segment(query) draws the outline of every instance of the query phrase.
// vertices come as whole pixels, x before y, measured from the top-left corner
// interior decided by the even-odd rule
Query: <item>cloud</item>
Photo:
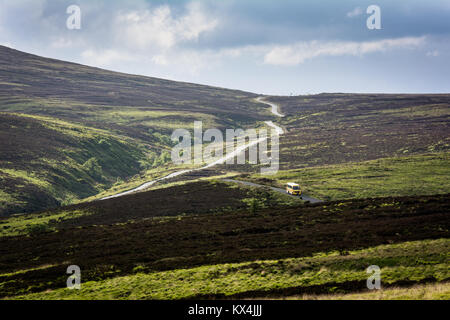
[[[273,47],[269,52],[265,54],[264,61],[265,64],[291,66],[300,64],[309,59],[324,56],[341,56],[346,55],[357,56],[361,56],[365,54],[377,52],[383,52],[391,49],[410,48],[418,47],[425,43],[426,36],[420,37],[408,37],[365,42],[340,42],[336,41],[328,42],[314,41],[298,43],[290,45],[278,46]]]
[[[186,7],[186,13],[179,17],[175,17],[170,6],[166,5],[160,6],[152,10],[121,12],[116,18],[116,24],[118,31],[118,41],[131,47],[142,49],[156,49],[165,50],[170,49],[183,42],[198,41],[201,34],[214,30],[218,24],[218,20],[207,14],[201,4],[197,2],[191,2]]]
[[[293,66],[301,64],[308,60],[320,57],[346,56],[361,56],[372,53],[398,49],[412,49],[423,45],[426,40],[426,36],[420,37],[410,37],[363,42],[327,41],[314,41],[295,43],[288,45],[250,45],[231,48],[198,50],[198,49],[179,48],[172,50],[164,50],[149,54],[144,51],[133,51],[128,48],[99,50],[90,49],[83,52],[82,57],[85,63],[96,66],[108,67],[121,62],[140,63],[150,63],[156,66],[167,68],[182,70],[191,74],[195,74],[204,69],[211,69],[228,61],[246,59],[268,65],[287,66]],[[436,56],[438,51],[430,51],[427,56]]]
[[[100,29],[111,31],[103,36],[110,41],[104,41],[92,42],[89,37],[77,39],[88,39],[83,44],[62,37],[53,39],[52,44],[53,48],[67,48],[73,46],[83,48],[81,55],[83,63],[104,68],[115,68],[115,66],[147,64],[168,69],[178,68],[193,74],[211,62],[205,59],[210,56],[210,52],[193,49],[192,44],[197,44],[203,34],[214,31],[219,23],[219,19],[208,12],[200,2],[190,2],[180,7],[165,5],[160,5],[151,7],[145,6],[138,8],[117,10],[109,12],[111,20],[102,19],[102,23],[109,23]]]
[[[135,61],[139,58],[137,56],[133,56],[126,52],[112,49],[102,50],[87,49],[80,54],[85,64],[102,67],[108,67],[112,66],[117,63],[124,62]]]
[[[347,13],[347,17],[352,18],[360,15],[364,12],[363,11],[360,7],[357,7],[355,8],[351,11]]]
[[[56,49],[71,48],[77,45],[79,45],[79,43],[70,38],[64,37],[56,37],[58,38],[54,38],[50,44],[51,47]]]

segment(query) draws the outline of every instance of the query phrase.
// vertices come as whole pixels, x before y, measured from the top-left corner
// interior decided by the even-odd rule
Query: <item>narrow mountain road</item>
[[[280,188],[268,186],[266,185],[262,185],[250,182],[237,180],[229,179],[222,179],[222,181],[241,184],[248,186],[255,187],[268,187],[274,191],[285,194],[292,197],[300,199],[298,196],[291,195],[287,194],[285,190]],[[311,203],[320,203],[324,201],[302,194],[301,199],[305,201],[309,201]]]
[[[264,100],[264,97],[259,97],[255,99],[255,100],[261,103],[267,104],[268,105],[272,107],[271,112],[275,115],[279,117],[286,117],[283,114],[279,113],[278,109],[278,105],[277,105],[274,103],[269,102]]]
[[[216,165],[225,163],[229,159],[233,158],[242,152],[246,150],[252,146],[261,142],[269,138],[259,138],[258,140],[252,141],[237,148],[234,152],[230,153],[223,157],[211,163],[206,166],[200,168],[194,169],[183,170],[175,172],[161,178],[147,182],[136,188],[114,195],[103,198],[99,200],[105,200],[119,197],[131,194],[137,192],[142,191],[150,187],[156,183],[165,180],[172,178],[188,173],[208,169]],[[278,106],[276,104],[264,101],[262,96],[254,100],[266,104],[271,107],[271,112],[275,115],[279,117],[284,117],[284,115],[280,114],[278,110]],[[284,130],[280,127],[275,124],[271,121],[266,121],[265,124],[276,130],[276,134],[280,135],[284,134]]]

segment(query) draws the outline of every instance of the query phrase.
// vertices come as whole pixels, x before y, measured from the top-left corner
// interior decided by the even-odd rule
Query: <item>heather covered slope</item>
[[[0,46],[0,111],[9,111],[50,116],[119,132],[142,140],[147,143],[156,139],[151,132],[172,133],[173,126],[190,124],[195,120],[201,120],[220,127],[254,122],[265,118],[269,115],[264,106],[252,100],[256,95],[246,92],[140,76],[124,74],[41,57],[21,52]]]
[[[0,46],[0,111],[2,115],[0,168],[3,168],[0,198],[3,214],[39,210],[91,196],[147,170],[160,169],[153,177],[169,171],[170,134],[177,128],[192,128],[194,121],[203,120],[204,129],[214,126],[221,129],[258,126],[261,120],[273,119],[266,105],[253,101],[256,95],[245,92],[124,74],[36,56]],[[369,160],[444,152],[449,150],[450,95],[321,94],[312,96],[284,97],[271,97],[267,99],[279,104],[286,117],[277,119],[277,123],[284,127],[286,132],[280,139],[280,153],[281,169],[294,169]],[[42,128],[58,122],[67,128],[76,127],[83,132],[95,131],[97,135],[107,135],[110,142],[106,145],[101,137],[68,138],[74,129],[44,133]],[[22,170],[29,177],[39,177],[50,185],[30,188],[17,173],[13,177],[5,173],[6,169]],[[217,166],[223,172],[238,171],[251,172],[258,170],[257,166],[228,166]],[[48,177],[66,175],[74,168],[85,166],[93,170],[84,170],[84,175],[72,174],[70,179],[54,179]],[[20,119],[28,124],[13,125],[11,121]],[[43,192],[52,197],[40,196],[36,203],[35,195]],[[35,127],[38,122],[48,124]],[[54,165],[48,166],[49,158]],[[70,160],[66,159],[68,149]]]
[[[56,206],[94,195],[122,179],[140,172],[147,161],[146,151],[144,147],[136,143],[132,139],[115,136],[106,131],[68,123],[53,118],[4,113],[0,113],[0,175],[0,216],[16,213],[37,211]]]
[[[407,156],[450,151],[450,94],[417,94],[413,95],[401,94],[319,94],[321,95],[290,97],[271,97],[267,99],[278,104],[285,117],[278,122],[288,131],[280,140],[280,160],[282,169],[291,169],[351,162],[358,162],[382,158]]]
[[[226,128],[244,126],[271,117],[266,107],[253,101],[254,94],[239,91],[118,73],[66,62],[44,58],[0,46],[0,215],[36,211],[68,203],[97,194],[116,183],[148,170],[168,164],[171,143],[170,134],[177,128],[192,128],[194,121],[203,121],[204,128],[211,127]]]
[[[253,193],[250,189],[222,183],[196,182],[189,185],[131,195],[120,198],[63,208],[59,210],[0,220],[0,226],[5,231],[0,237],[0,297],[9,297],[36,292],[44,298],[60,298],[119,299],[186,298],[236,296],[249,297],[271,295],[290,295],[305,292],[327,293],[337,289],[350,292],[365,288],[367,275],[365,269],[370,265],[376,264],[383,268],[383,284],[411,284],[449,280],[448,262],[449,195],[414,197],[394,197],[348,200],[306,205],[300,204],[287,205],[268,193],[260,192]],[[65,270],[71,264],[79,265],[82,270],[83,285],[89,293],[64,289],[67,277]],[[256,197],[261,206],[256,210],[246,204],[249,197]],[[202,195],[202,200],[191,202],[196,195]],[[143,280],[142,286],[136,286],[134,280]],[[379,250],[378,245],[388,245]]]

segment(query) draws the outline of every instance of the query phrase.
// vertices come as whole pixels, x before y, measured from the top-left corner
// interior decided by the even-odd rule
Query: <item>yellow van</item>
[[[290,194],[291,195],[296,195],[301,196],[302,194],[302,192],[299,185],[295,183],[287,183],[286,186],[286,193]]]

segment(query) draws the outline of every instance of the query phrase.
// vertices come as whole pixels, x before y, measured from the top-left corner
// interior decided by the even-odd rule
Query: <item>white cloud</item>
[[[316,41],[305,42],[288,45],[253,45],[215,50],[197,50],[182,48],[177,48],[173,50],[164,50],[148,54],[144,51],[131,50],[125,47],[119,50],[114,49],[106,50],[85,50],[82,54],[83,59],[86,64],[103,67],[108,67],[121,62],[142,63],[146,62],[162,68],[182,70],[190,74],[196,74],[203,69],[212,69],[217,66],[224,63],[229,59],[249,58],[254,61],[270,65],[287,66],[293,66],[303,63],[307,60],[319,57],[330,56],[361,56],[367,54],[397,49],[417,48],[425,43],[426,37],[410,37],[362,42],[340,42],[334,41],[330,42]],[[433,51],[427,55],[439,54]]]
[[[197,41],[201,34],[214,30],[218,24],[218,20],[210,17],[204,10],[200,3],[196,2],[192,2],[186,6],[187,11],[186,14],[180,17],[174,17],[171,8],[167,5],[160,6],[153,10],[134,11],[118,14],[116,21],[116,26],[118,30],[118,41],[131,47],[142,49],[153,49],[166,50],[171,49],[181,42]]]
[[[351,11],[347,13],[347,17],[352,18],[360,15],[364,12],[363,11],[360,7],[357,7],[355,8]]]
[[[104,50],[97,50],[89,49],[82,52],[81,55],[83,60],[85,64],[101,67],[110,67],[117,63],[131,61],[136,61],[137,57],[131,55],[126,52],[112,49]]]
[[[154,64],[162,66],[166,66],[169,65],[169,61],[167,57],[164,55],[156,55],[152,57],[151,60]]]
[[[425,43],[426,38],[424,37],[409,37],[393,39],[389,39],[366,42],[327,42],[315,41],[299,43],[291,45],[275,46],[266,53],[263,60],[266,64],[291,66],[300,64],[307,60],[322,56],[341,56],[345,55],[360,56],[370,53],[379,52],[383,52],[391,49],[410,48],[418,47]]]
[[[84,63],[105,68],[117,65],[147,63],[166,68],[179,68],[193,74],[211,62],[205,57],[210,57],[210,52],[206,51],[189,49],[185,45],[199,40],[202,34],[213,31],[218,24],[218,19],[209,14],[199,2],[191,2],[186,5],[181,13],[176,14],[168,4],[155,7],[151,10],[147,8],[139,10],[118,11],[112,19],[110,29],[115,36],[107,47],[93,43],[85,44],[90,49],[84,49],[81,55]],[[53,46],[62,48],[70,46],[74,43],[60,38],[53,40]]]
[[[74,46],[75,44],[75,43],[72,39],[63,37],[58,37],[53,40],[50,45],[53,48],[57,49],[70,48]]]

